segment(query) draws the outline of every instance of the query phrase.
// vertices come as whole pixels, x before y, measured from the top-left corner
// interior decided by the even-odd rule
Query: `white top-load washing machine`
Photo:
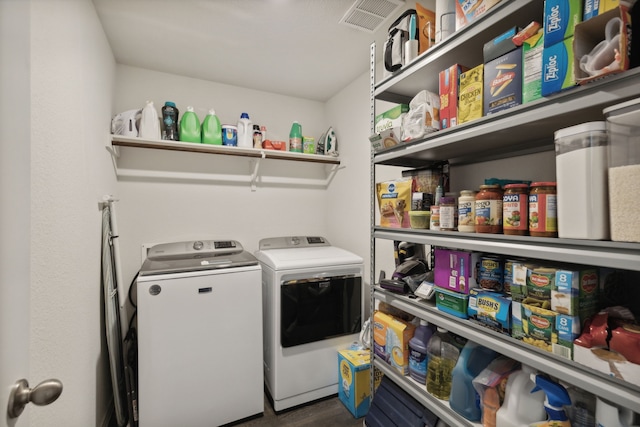
[[[266,387],[272,399],[274,410],[278,411],[338,393],[338,372],[337,351],[348,348],[353,342],[358,340],[362,324],[363,302],[362,287],[363,259],[357,255],[331,245],[322,237],[297,236],[262,239],[255,255],[262,265],[264,349],[264,377]]]
[[[138,402],[140,427],[185,426],[195,427],[216,426],[264,413],[264,401],[262,370],[262,323],[261,268],[256,258],[244,250],[238,241],[219,241],[207,240],[154,245],[150,250],[137,279],[138,355]]]

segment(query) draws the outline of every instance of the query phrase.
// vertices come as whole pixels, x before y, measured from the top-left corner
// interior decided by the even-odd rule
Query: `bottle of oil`
[[[443,328],[438,327],[436,332],[430,339],[427,347],[428,361],[426,385],[427,391],[434,396],[443,400],[448,400],[451,392],[452,372],[457,362],[460,352],[459,348],[450,333]]]

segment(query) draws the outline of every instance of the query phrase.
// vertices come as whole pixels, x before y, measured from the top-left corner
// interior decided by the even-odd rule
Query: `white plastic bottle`
[[[253,130],[252,123],[247,112],[243,112],[237,124],[237,147],[252,148],[253,146]]]
[[[144,139],[161,140],[161,131],[158,113],[154,106],[153,101],[147,101],[145,107],[142,109],[142,113],[140,121],[139,137]]]
[[[547,419],[544,407],[545,394],[541,389],[533,393],[530,392],[535,388],[535,384],[531,379],[531,375],[537,372],[529,366],[522,365],[522,369],[511,374],[508,379],[505,392],[505,397],[504,402],[496,414],[496,427],[527,427],[532,423]]]

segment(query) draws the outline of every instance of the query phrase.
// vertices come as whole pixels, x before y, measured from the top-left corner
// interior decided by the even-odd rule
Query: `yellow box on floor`
[[[361,417],[367,414],[370,403],[370,350],[342,350],[338,352],[338,394],[339,398],[348,410],[357,418]]]

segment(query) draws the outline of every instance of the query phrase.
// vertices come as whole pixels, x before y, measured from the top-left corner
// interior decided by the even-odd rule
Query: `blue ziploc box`
[[[542,78],[541,93],[543,97],[550,95],[575,86],[576,82],[574,67],[573,37],[571,37],[549,47],[545,47],[543,51]]]
[[[573,36],[575,25],[582,21],[583,12],[582,5],[582,0],[545,0],[544,11],[544,46],[547,47],[562,41],[569,37]]]

